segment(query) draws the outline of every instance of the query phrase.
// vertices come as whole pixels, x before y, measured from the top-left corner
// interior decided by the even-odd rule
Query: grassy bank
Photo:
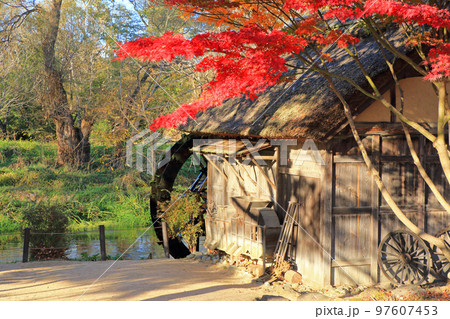
[[[56,145],[29,141],[0,141],[0,233],[16,232],[26,226],[22,218],[23,212],[40,202],[46,202],[61,205],[71,220],[70,231],[90,229],[101,223],[111,227],[115,225],[131,227],[147,226],[151,222],[149,200],[150,188],[139,173],[130,167],[119,170],[112,169],[108,162],[113,150],[102,146],[92,146],[91,162],[85,168],[79,169],[56,166]],[[180,179],[180,183],[188,183],[195,174],[195,169],[186,166]]]

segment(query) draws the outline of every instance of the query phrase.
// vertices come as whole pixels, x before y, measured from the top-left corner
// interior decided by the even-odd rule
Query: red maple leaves
[[[425,78],[426,80],[433,81],[441,81],[450,77],[450,43],[445,43],[436,48],[432,48],[429,53],[428,61],[426,63],[430,65],[432,69],[429,73]]]
[[[188,40],[177,34],[167,33],[159,38],[152,37],[138,39],[122,45],[117,52],[118,59],[123,59],[127,57],[134,57],[155,62],[163,60],[170,62],[176,57],[180,56],[188,59],[204,56],[203,60],[196,66],[196,71],[204,71],[213,70],[216,75],[214,79],[206,85],[198,100],[192,103],[181,105],[177,111],[160,117],[151,125],[151,129],[175,127],[186,122],[188,118],[194,118],[197,113],[211,107],[221,105],[224,100],[242,95],[252,99],[272,85],[276,84],[283,72],[287,71],[283,55],[297,53],[308,44],[304,39],[290,35],[285,32],[277,30],[270,32],[255,25],[249,25],[238,31],[231,30],[219,33],[207,33],[198,35]]]
[[[218,106],[228,99],[240,96],[254,99],[262,92],[279,81],[283,72],[287,71],[285,57],[300,54],[307,47],[313,45],[319,49],[334,43],[341,47],[351,46],[360,40],[349,33],[346,27],[342,28],[343,23],[365,22],[368,18],[383,24],[395,22],[399,25],[406,24],[410,26],[410,37],[417,44],[432,44],[426,63],[432,69],[426,79],[432,81],[446,80],[450,75],[450,46],[444,38],[426,36],[416,25],[426,25],[428,35],[431,28],[437,31],[450,27],[450,12],[446,9],[441,9],[424,1],[368,0],[268,0],[263,2],[242,0],[166,0],[164,4],[185,10],[190,15],[201,12],[207,17],[209,12],[213,23],[220,24],[229,23],[231,29],[223,32],[201,34],[189,39],[173,33],[167,33],[160,37],[141,38],[124,44],[116,51],[119,60],[130,56],[154,62],[164,60],[170,62],[177,58],[193,59],[198,57],[197,71],[214,71],[215,78],[205,86],[203,92],[195,102],[183,105],[171,114],[161,116],[151,125],[151,129],[175,127],[186,122],[188,118],[195,118],[196,114],[211,107]]]
[[[414,5],[399,1],[391,0],[369,0],[365,2],[364,10],[365,15],[378,14],[387,17],[394,18],[397,23],[416,23],[420,25],[428,25],[437,28],[446,28],[450,27],[450,14],[448,10],[443,10],[431,5],[425,4],[418,4]]]

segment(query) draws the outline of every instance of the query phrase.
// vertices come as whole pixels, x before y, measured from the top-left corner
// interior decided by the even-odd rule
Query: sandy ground
[[[380,284],[373,287],[355,287],[353,292],[347,292],[345,287],[325,288],[319,291],[313,289],[307,284],[297,286],[293,290],[294,285],[275,282],[271,286],[258,283],[249,273],[222,264],[214,265],[210,262],[201,262],[192,260],[157,259],[153,260],[131,261],[80,262],[68,261],[58,261],[0,264],[0,301],[62,300],[69,301],[79,300],[88,301],[124,301],[151,300],[164,301],[168,300],[217,301],[292,300],[317,301],[338,300],[423,300],[422,296],[431,292],[435,294],[435,300],[450,300],[450,283],[442,283],[426,288],[411,286],[405,286],[386,288],[386,284]]]
[[[161,259],[157,260],[127,261],[119,261],[113,265],[114,261],[93,262],[54,261],[6,264],[0,264],[0,300],[18,301],[39,300],[132,300],[254,300],[261,297],[264,293],[262,287],[256,283],[252,283],[251,278],[245,278],[232,269],[227,269],[223,266],[191,262],[184,260]],[[95,280],[111,265],[113,266],[94,284]]]

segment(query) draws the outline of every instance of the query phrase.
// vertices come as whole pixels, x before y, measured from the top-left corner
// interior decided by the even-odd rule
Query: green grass
[[[79,169],[56,166],[56,145],[29,141],[0,141],[0,234],[21,230],[25,225],[22,219],[23,212],[41,201],[46,201],[62,204],[71,221],[70,230],[87,230],[102,224],[111,226],[116,225],[123,227],[142,227],[151,224],[149,195],[151,189],[134,169],[113,170],[108,164],[108,159],[114,150],[103,146],[93,146],[92,151],[92,161],[86,167]]]

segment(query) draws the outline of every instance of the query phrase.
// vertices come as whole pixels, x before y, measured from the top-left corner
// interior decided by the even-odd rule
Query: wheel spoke
[[[447,263],[441,267],[442,271],[444,274],[450,271],[450,263]]]
[[[414,244],[415,244],[415,249],[416,251],[420,249],[419,241],[416,240]]]
[[[380,268],[386,277],[393,282],[404,284],[420,284],[428,275],[430,267],[430,253],[423,240],[408,231],[399,230],[388,233],[381,242],[378,251],[378,260]]]
[[[410,253],[412,248],[411,241],[411,235],[407,234],[406,236],[405,245],[405,251],[409,253]]]
[[[411,282],[410,277],[410,267],[406,266],[405,267],[405,273],[404,282],[406,282],[410,283]]]
[[[391,245],[390,243],[386,242],[385,244],[390,247],[395,251],[400,254],[401,252],[402,251],[398,249],[400,249],[397,244],[397,248]]]
[[[418,269],[415,267],[412,266],[410,267],[414,269],[413,273],[414,279],[416,279],[418,281],[420,280],[419,273],[418,274]]]
[[[400,265],[396,272],[395,273],[393,277],[395,279],[402,269],[403,269],[403,265]]]
[[[386,268],[386,272],[390,271],[390,270],[401,263],[398,262],[391,265],[391,266]]]
[[[406,282],[405,281],[404,276],[404,272],[406,267],[404,266],[402,266],[401,277],[400,276],[401,282],[402,283]]]
[[[395,243],[398,248],[398,250],[400,253],[403,252],[403,247],[401,243],[397,242],[395,235],[392,236],[392,241]]]
[[[424,248],[420,248],[420,249],[414,251],[410,254],[413,255],[414,253],[414,257],[418,256],[420,254],[424,253],[424,254],[426,253]]]
[[[393,263],[400,263],[400,260],[398,259],[384,259],[383,261],[386,263],[392,264]]]
[[[420,267],[417,267],[417,271],[418,273],[422,278],[426,276],[427,271],[426,267],[425,269]]]
[[[382,252],[383,255],[387,255],[397,257],[397,259],[399,258],[399,254],[397,253],[392,253],[384,251],[385,252]]]
[[[421,262],[416,260],[412,260],[412,263],[417,264],[415,265],[421,266],[425,268],[429,267],[428,266],[426,262],[427,261]]]

